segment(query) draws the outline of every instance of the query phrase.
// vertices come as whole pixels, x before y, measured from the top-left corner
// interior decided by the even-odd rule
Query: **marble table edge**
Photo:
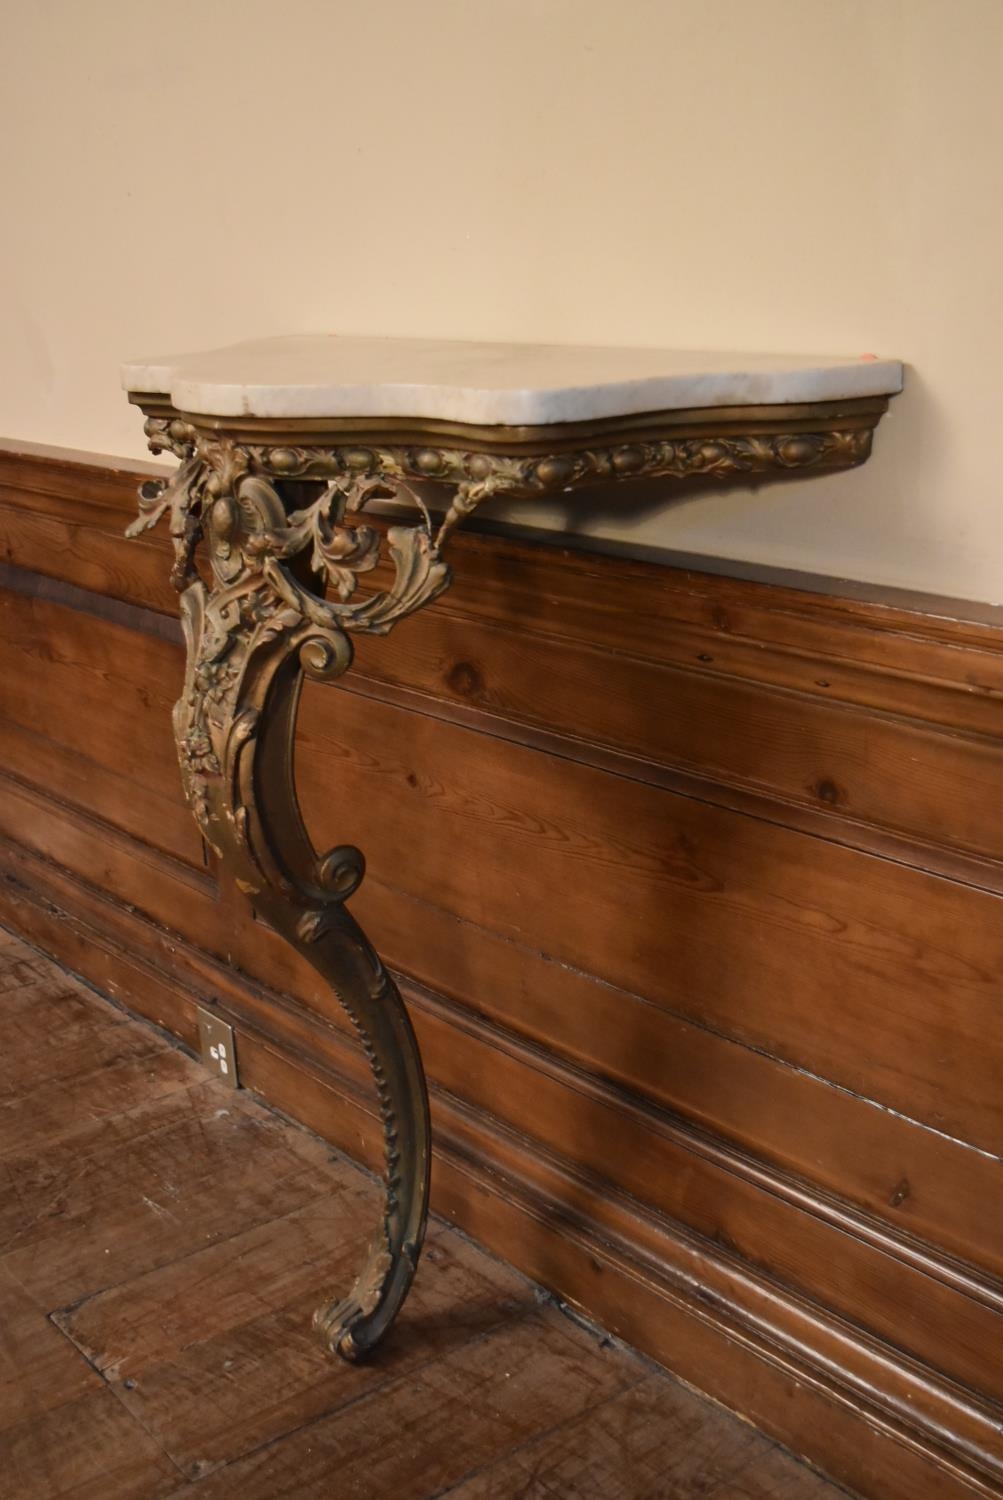
[[[257,419],[404,418],[502,427],[571,424],[660,411],[790,405],[894,395],[903,388],[904,368],[898,360],[707,353],[669,350],[473,344],[406,340],[296,338],[238,344],[229,349],[125,363],[122,367],[122,386],[135,396],[166,396],[177,411],[204,416]]]

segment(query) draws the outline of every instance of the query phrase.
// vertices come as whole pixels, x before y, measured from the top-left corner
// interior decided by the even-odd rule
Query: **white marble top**
[[[902,389],[902,364],[868,355],[855,358],[685,351],[661,349],[512,344],[313,335],[250,341],[207,352],[136,361],[122,366],[122,384],[129,392],[166,394],[179,411],[222,417],[414,417],[493,425],[537,425],[583,421],[658,410],[809,402],[892,394]]]

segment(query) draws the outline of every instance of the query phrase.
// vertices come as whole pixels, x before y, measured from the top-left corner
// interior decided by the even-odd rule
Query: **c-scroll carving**
[[[144,485],[132,536],[169,517],[187,652],[186,683],[174,711],[174,728],[186,795],[205,838],[254,905],[327,980],[359,1034],[377,1086],[384,1137],[386,1177],[381,1229],[367,1263],[349,1296],[319,1310],[315,1321],[330,1345],[349,1360],[362,1357],[377,1343],[397,1313],[413,1279],[425,1229],[430,1155],[427,1093],[417,1043],[396,986],[344,904],[363,878],[363,855],[350,845],[318,855],[301,819],[293,776],[293,741],[302,677],[335,678],[350,665],[352,632],[385,633],[396,621],[436,596],[449,582],[423,502],[408,491],[419,515],[417,525],[390,527],[387,539],[394,575],[391,587],[359,598],[357,581],[377,563],[382,534],[357,520],[371,500],[404,492],[376,477],[339,475],[283,495],[277,483],[252,469],[248,452],[227,442],[205,442],[176,423],[150,435],[175,451],[182,465],[168,482]],[[196,572],[196,548],[204,542],[213,574],[210,586]]]

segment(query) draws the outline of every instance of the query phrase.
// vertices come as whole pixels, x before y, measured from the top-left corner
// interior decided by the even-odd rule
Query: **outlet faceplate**
[[[207,1010],[199,1008],[197,1014],[202,1059],[208,1068],[223,1081],[235,1089],[239,1086],[234,1033],[232,1027]]]

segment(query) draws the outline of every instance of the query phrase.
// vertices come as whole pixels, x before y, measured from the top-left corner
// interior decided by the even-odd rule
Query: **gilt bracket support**
[[[293,759],[297,707],[303,678],[334,679],[350,667],[356,634],[381,634],[438,597],[451,581],[443,550],[452,530],[479,505],[498,495],[530,500],[627,478],[748,480],[784,472],[845,468],[864,462],[884,400],[849,401],[827,407],[668,414],[547,428],[443,429],[445,424],[388,423],[390,440],[371,441],[371,423],[323,424],[197,419],[173,408],[167,398],[140,394],[150,447],[180,460],[172,477],[144,483],[131,537],[167,522],[174,547],[173,583],[178,590],[187,654],[184,686],[172,720],[186,796],[203,835],[237,884],[278,931],[325,978],[356,1029],[376,1084],[384,1138],[385,1190],[381,1220],[371,1253],[351,1292],[319,1310],[314,1320],[329,1346],[351,1361],[366,1356],[388,1330],[413,1281],[425,1230],[431,1157],[428,1097],[418,1044],[397,987],[345,904],[364,876],[364,857],[353,845],[317,852],[304,825],[296,794]],[[412,509],[414,522],[375,527],[365,515],[374,502],[389,499]],[[384,547],[393,573],[389,587],[368,591],[358,585],[379,563]],[[418,487],[428,481],[448,488],[442,518],[435,521]]]

